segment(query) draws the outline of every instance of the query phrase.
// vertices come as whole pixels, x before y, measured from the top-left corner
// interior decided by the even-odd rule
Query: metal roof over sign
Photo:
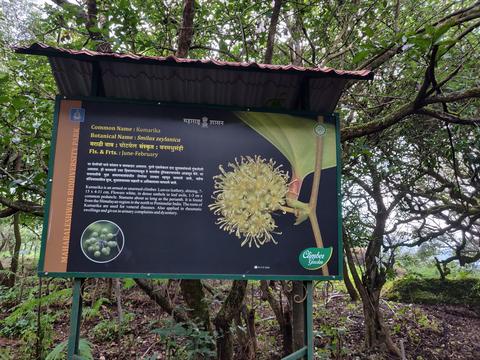
[[[210,60],[181,59],[173,56],[164,57],[144,56],[129,54],[103,53],[87,50],[77,50],[57,48],[37,43],[30,46],[16,48],[17,53],[48,56],[61,96],[78,97],[90,96],[95,86],[97,95],[112,98],[143,100],[164,102],[258,108],[274,108],[286,110],[302,110],[325,113],[333,112],[344,88],[348,81],[373,79],[373,74],[370,70],[348,71],[323,67],[307,68],[291,65],[278,65]],[[97,75],[98,83],[92,82]]]

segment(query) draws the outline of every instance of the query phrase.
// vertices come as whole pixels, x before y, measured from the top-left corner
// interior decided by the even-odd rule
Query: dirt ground
[[[407,359],[423,360],[449,359],[480,359],[480,316],[466,307],[437,305],[433,306],[403,304],[383,301],[382,305],[385,321],[391,331],[393,339],[400,348],[403,344]],[[91,330],[103,320],[109,320],[113,323],[118,322],[115,302],[107,302],[100,306],[98,314],[82,321],[81,336],[89,340],[93,345],[94,358],[103,360],[116,359],[166,359],[165,352],[166,340],[153,333],[152,329],[161,328],[168,318],[159,307],[138,290],[134,288],[123,292],[123,309],[131,318],[121,332],[112,333]],[[387,355],[375,353],[366,353],[363,348],[363,317],[361,303],[350,303],[345,293],[332,291],[328,294],[320,290],[316,295],[314,309],[314,323],[316,354],[316,359],[388,359]],[[256,328],[258,345],[257,359],[281,359],[281,342],[276,321],[267,303],[259,301],[259,296],[249,297],[247,302],[256,306]],[[65,314],[54,323],[55,345],[67,338],[69,325],[68,309],[70,304],[66,303],[63,308]],[[19,340],[0,338],[0,348],[9,348],[12,359],[25,359],[19,352],[21,344]],[[174,346],[182,347],[182,338],[178,337]],[[169,359],[181,358],[173,355]],[[56,310],[62,311],[62,307]]]
[[[423,360],[448,359],[480,359],[480,318],[478,314],[467,308],[460,306],[434,305],[415,305],[390,302],[385,301],[382,305],[385,321],[391,331],[393,340],[400,348],[403,343],[407,359]],[[363,347],[363,317],[361,304],[352,304],[347,301],[345,296],[331,300],[327,305],[316,303],[317,312],[327,315],[319,319],[318,315],[315,323],[318,330],[330,325],[343,330],[334,334],[342,343],[342,354],[345,359],[383,359],[388,357],[383,355],[365,353]],[[325,339],[316,338],[318,343],[325,344]],[[333,356],[330,352],[330,358],[334,358],[338,351],[334,351]]]

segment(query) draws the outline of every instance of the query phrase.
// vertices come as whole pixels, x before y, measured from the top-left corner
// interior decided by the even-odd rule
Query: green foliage
[[[43,352],[52,345],[55,332],[54,329],[54,323],[58,315],[50,312],[43,312],[38,320],[37,309],[32,305],[36,301],[26,300],[27,306],[19,306],[15,311],[0,322],[0,336],[11,338],[18,338],[20,341],[20,351],[25,358],[34,358],[38,345]]]
[[[440,331],[438,322],[430,318],[423,312],[419,309],[414,308],[413,311],[415,318],[416,322],[422,330],[431,330],[435,332],[439,332]]]
[[[28,337],[37,330],[37,316],[38,298],[32,297],[16,307],[11,314],[4,318],[0,323],[0,335],[8,337],[17,336],[24,336]],[[71,289],[62,289],[64,290],[55,291],[48,295],[41,298],[41,305],[51,305],[65,302],[71,295]],[[49,329],[59,314],[43,312],[41,316],[42,328],[45,329]]]
[[[93,327],[92,332],[93,336],[96,340],[101,342],[114,340],[129,330],[129,326],[130,322],[134,319],[134,313],[125,313],[121,322],[120,323],[116,320],[106,319],[101,321]]]
[[[439,273],[434,261],[434,256],[438,255],[440,251],[436,246],[434,242],[422,245],[416,253],[405,253],[397,257],[396,265],[397,273],[406,273],[406,276],[425,278],[439,278]],[[449,266],[450,273],[448,274],[448,278],[453,279],[459,279],[480,278],[480,270],[474,265],[469,265],[461,266],[456,263],[450,263]]]
[[[125,278],[127,279],[123,279],[123,289],[127,290],[130,289],[136,285],[135,280],[130,278]]]
[[[0,347],[0,360],[8,360],[13,358],[13,354],[11,353],[10,349],[6,347],[2,347],[1,349]]]
[[[444,280],[409,277],[405,277],[393,283],[391,289],[386,293],[386,297],[390,300],[409,303],[432,304],[445,304],[468,305],[480,312],[480,279]]]
[[[215,341],[210,332],[203,330],[194,322],[176,322],[173,320],[167,320],[161,328],[153,330],[153,333],[157,334],[165,346],[167,354],[167,359],[192,359],[200,356],[208,358],[216,355],[214,350]]]
[[[97,299],[93,305],[91,307],[84,309],[83,314],[84,315],[86,319],[91,319],[97,317],[99,317],[101,314],[100,310],[103,304],[107,303],[108,305],[110,302],[110,300],[106,298],[102,297],[98,299]]]
[[[68,344],[68,340],[60,343],[46,356],[45,360],[62,360],[66,359],[66,353]],[[79,340],[79,355],[82,359],[87,360],[93,360],[94,358],[92,352],[92,344],[85,339],[81,338]]]
[[[0,336],[8,338],[16,338],[20,340],[20,351],[24,359],[36,357],[38,349],[43,353],[52,346],[55,333],[54,324],[63,312],[57,310],[59,306],[63,306],[71,297],[71,289],[61,289],[62,281],[56,281],[51,284],[51,292],[40,299],[41,311],[39,316],[38,309],[39,302],[37,289],[35,285],[37,278],[32,276],[21,280],[25,283],[21,286],[17,286],[0,293],[0,307],[6,310],[8,305],[16,302],[19,304],[8,310],[8,316],[4,317],[0,322]],[[25,287],[24,291],[21,287]]]
[[[10,304],[14,304],[18,299],[18,289],[15,287],[10,288],[0,285],[0,307],[8,307]],[[5,271],[4,272],[0,272],[0,277],[2,273],[8,274],[7,273],[9,272]]]
[[[316,355],[321,359],[340,359],[345,357],[348,353],[347,349],[341,346],[343,337],[345,336],[346,331],[346,327],[333,327],[327,324],[322,324],[319,331],[315,332],[314,336],[317,337],[318,336],[323,339],[328,339],[326,346],[320,349],[316,350]]]
[[[54,324],[55,316],[48,314],[41,315],[40,320],[40,331],[39,331],[36,319],[36,312],[31,314],[35,316],[28,316],[22,319],[22,327],[20,335],[21,345],[21,353],[28,359],[35,358],[38,344],[42,353],[43,353],[52,346],[55,333]]]
[[[26,320],[25,319],[35,313],[36,310],[40,301],[41,305],[44,306],[52,305],[58,303],[65,303],[72,295],[72,290],[67,288],[55,291],[45,296],[42,296],[40,300],[37,298],[31,298],[23,302],[23,303],[16,307],[14,311],[0,323],[5,326],[0,330],[0,334],[4,333],[8,329],[14,329],[18,328],[22,329],[22,326],[25,325]]]

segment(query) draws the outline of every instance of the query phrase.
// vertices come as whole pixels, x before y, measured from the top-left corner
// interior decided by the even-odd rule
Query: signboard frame
[[[306,281],[319,280],[343,280],[343,260],[342,218],[341,197],[341,150],[339,120],[339,113],[322,113],[307,111],[287,111],[283,109],[267,108],[250,108],[204,104],[171,103],[114,98],[90,96],[82,97],[69,97],[56,95],[49,161],[49,169],[47,183],[46,201],[44,207],[44,216],[41,248],[37,274],[41,277],[79,278],[126,278],[179,279],[212,279],[235,280],[293,280]],[[55,158],[55,153],[61,100],[70,100],[145,105],[164,107],[202,108],[209,109],[221,109],[229,111],[246,111],[287,114],[299,116],[320,117],[332,119],[336,126],[336,161],[337,213],[338,259],[338,275],[312,275],[290,276],[286,275],[210,274],[138,273],[78,272],[45,272],[44,265],[48,229]]]

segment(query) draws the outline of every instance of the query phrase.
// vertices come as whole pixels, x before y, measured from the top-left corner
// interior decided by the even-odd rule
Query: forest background
[[[61,359],[65,349],[72,281],[59,279],[40,282],[35,273],[39,250],[48,159],[56,88],[47,59],[14,54],[11,46],[39,42],[66,48],[194,58],[340,68],[374,70],[375,81],[348,84],[337,109],[341,115],[343,216],[346,266],[344,283],[316,283],[315,313],[316,351],[317,358],[347,358],[476,359],[480,353],[480,284],[478,268],[480,257],[480,51],[480,1],[414,0],[379,1],[303,0],[246,1],[101,0],[1,0],[0,17],[0,358]],[[81,352],[85,358],[165,358],[276,359],[302,346],[301,284],[293,282],[116,280],[88,279],[82,288],[86,305],[82,326]]]

